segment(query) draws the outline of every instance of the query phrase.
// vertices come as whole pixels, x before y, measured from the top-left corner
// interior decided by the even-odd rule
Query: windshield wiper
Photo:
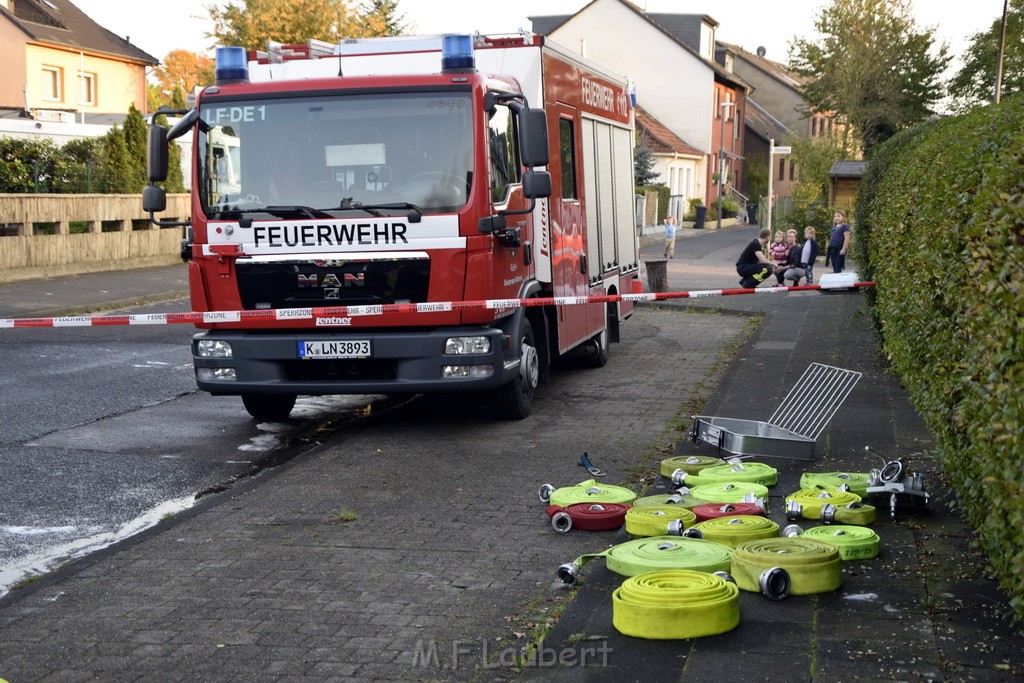
[[[379,209],[405,210],[409,211],[407,217],[410,222],[416,223],[420,221],[424,212],[422,208],[410,202],[402,202],[366,204],[346,198],[337,209],[341,210],[350,209],[361,210],[371,215],[379,217],[384,217]]]
[[[279,218],[292,217],[302,217],[312,219],[331,217],[321,211],[308,206],[296,205],[272,205],[263,207],[247,208],[209,207],[213,211],[223,217],[229,217],[233,215],[259,214],[263,213],[272,215]]]

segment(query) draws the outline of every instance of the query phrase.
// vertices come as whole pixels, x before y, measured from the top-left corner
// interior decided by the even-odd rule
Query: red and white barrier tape
[[[509,309],[522,307],[575,305],[599,303],[659,301],[686,298],[701,298],[749,294],[777,294],[794,291],[830,290],[817,285],[760,288],[747,288],[611,295],[600,295],[585,297],[560,297],[436,302],[306,308],[129,315],[105,315],[0,319],[0,328],[51,327],[75,327],[164,324],[191,324],[269,320],[316,319],[412,313],[446,312],[457,310],[492,309]],[[875,286],[875,282],[856,282],[841,289]]]

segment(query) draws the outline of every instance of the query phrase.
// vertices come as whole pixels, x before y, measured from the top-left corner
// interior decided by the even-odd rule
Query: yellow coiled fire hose
[[[659,506],[676,506],[681,508],[690,509],[697,506],[708,504],[708,500],[694,497],[688,494],[676,493],[671,494],[658,494],[637,498],[632,503],[632,507]]]
[[[870,559],[878,556],[880,552],[880,539],[876,533],[870,529],[862,526],[853,526],[835,525],[829,526],[814,527],[803,532],[802,537],[826,541],[836,546],[839,550],[840,556],[843,561]]]
[[[584,503],[613,503],[630,504],[637,497],[635,492],[625,487],[603,484],[599,484],[593,479],[589,479],[574,486],[558,488],[557,489],[548,484],[542,486],[538,494],[541,500],[552,505],[556,505],[564,508],[573,504]]]
[[[680,535],[681,531],[692,526],[696,523],[696,516],[690,509],[677,505],[665,505],[663,506],[648,506],[632,507],[625,513],[625,530],[631,535],[644,537],[670,535]]]
[[[797,536],[748,541],[740,544],[733,550],[732,573],[740,590],[764,592],[763,580],[766,571],[777,568],[783,569],[789,576],[789,594],[802,595],[828,592],[840,588],[843,580],[839,550],[833,543]]]
[[[819,520],[829,524],[834,523],[865,526],[874,523],[876,516],[876,509],[872,506],[861,503],[861,497],[851,492],[837,491],[829,491],[818,489],[802,489],[786,497],[786,517],[792,520],[801,518]]]
[[[733,583],[713,574],[690,570],[664,570],[651,572],[629,578],[612,594],[613,624],[618,631],[626,635],[649,639],[684,639],[726,633],[739,624],[739,590]]]
[[[752,462],[748,463],[727,464],[712,466],[702,469],[698,474],[691,474],[681,470],[673,472],[669,477],[675,485],[692,487],[707,484],[718,484],[743,482],[759,484],[768,487],[776,485],[778,477],[777,469],[762,463]]]
[[[800,481],[800,488],[806,490],[813,489],[840,490],[842,486],[847,486],[849,491],[863,498],[867,495],[869,473],[830,472],[826,473],[815,473],[807,472],[802,474]]]
[[[652,571],[667,569],[688,569],[707,572],[726,571],[730,568],[732,548],[702,539],[671,536],[656,536],[633,540],[612,547],[602,552],[582,555],[572,562],[561,565],[558,570],[558,576],[564,583],[571,584],[575,582],[583,565],[596,557],[604,557],[609,570],[625,576],[634,576]]]
[[[702,534],[703,538],[734,548],[741,543],[748,541],[779,537],[780,526],[773,521],[764,517],[748,515],[722,517],[706,520],[694,525],[693,528]]]
[[[743,482],[706,484],[690,488],[690,494],[696,498],[701,498],[714,503],[756,502],[758,498],[767,500],[768,490],[766,486],[759,484]]]
[[[660,464],[660,471],[663,477],[671,477],[672,473],[680,469],[689,474],[697,474],[707,467],[726,464],[724,460],[716,457],[697,455],[691,455],[687,456],[674,456],[662,460]]]

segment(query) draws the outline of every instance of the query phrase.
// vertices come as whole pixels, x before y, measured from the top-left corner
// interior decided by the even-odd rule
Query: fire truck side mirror
[[[531,108],[523,111],[520,117],[520,147],[522,163],[527,167],[544,166],[548,164],[549,158],[546,113],[542,108]]]
[[[149,182],[162,182],[166,180],[168,172],[168,153],[167,130],[163,126],[155,124],[148,127],[147,174]]]
[[[142,202],[144,212],[158,213],[166,210],[166,193],[163,187],[152,185],[148,185],[143,189]]]
[[[522,179],[523,195],[527,198],[531,199],[549,197],[552,192],[552,183],[550,174],[546,171],[534,171],[525,172]]]

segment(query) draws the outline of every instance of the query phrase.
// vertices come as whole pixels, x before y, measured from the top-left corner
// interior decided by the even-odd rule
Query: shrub
[[[910,394],[911,400],[936,438],[939,451],[962,508],[1019,618],[1024,618],[1024,360],[1024,281],[1020,268],[1024,256],[1024,118],[1024,95],[959,116],[912,128],[877,148],[857,197],[859,264],[877,284],[873,309],[883,334],[883,347]]]

